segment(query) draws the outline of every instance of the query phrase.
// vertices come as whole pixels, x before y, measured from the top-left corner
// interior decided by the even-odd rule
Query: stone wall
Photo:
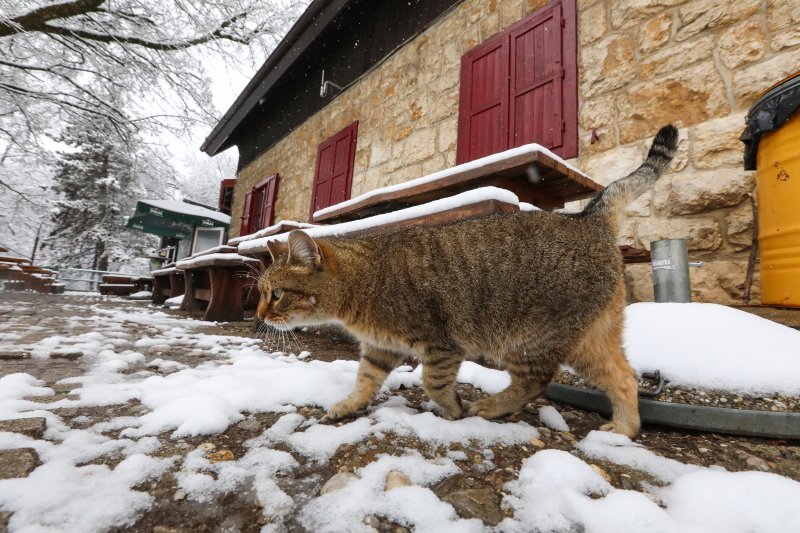
[[[686,237],[692,260],[704,260],[707,266],[691,271],[695,300],[739,303],[751,244],[753,219],[749,196],[754,186],[753,174],[742,171],[742,144],[738,141],[746,111],[762,91],[800,66],[800,4],[792,0],[579,0],[579,157],[571,161],[605,184],[637,167],[645,156],[648,142],[659,126],[671,122],[679,126],[681,134],[679,153],[670,172],[651,193],[631,204],[620,242],[648,248],[652,239]],[[544,0],[467,0],[344,91],[327,106],[241,171],[234,203],[232,235],[239,230],[243,192],[265,176],[277,172],[281,175],[275,218],[308,220],[317,145],[355,120],[359,123],[352,196],[380,187],[412,179],[454,165],[456,149],[460,56],[492,35],[548,3]],[[628,267],[629,293],[633,301],[652,300],[651,268],[646,264]],[[593,128],[600,140],[590,143]]]
[[[795,0],[590,0],[579,2],[580,154],[578,165],[603,184],[635,168],[646,153],[649,138],[660,125],[672,122],[681,128],[680,150],[670,172],[653,191],[630,205],[620,242],[648,248],[651,241],[663,238],[687,238],[690,259],[705,261],[705,267],[691,270],[694,300],[739,304],[753,235],[753,215],[749,195],[754,189],[754,173],[742,171],[743,145],[738,139],[744,127],[744,116],[761,92],[800,68],[800,4]],[[629,290],[633,300],[653,300],[650,267],[646,264],[628,267]],[[592,128],[597,132],[600,141],[590,144]],[[757,298],[758,279],[753,286]]]

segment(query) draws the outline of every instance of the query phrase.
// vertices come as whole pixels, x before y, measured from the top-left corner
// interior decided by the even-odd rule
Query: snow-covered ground
[[[402,367],[392,372],[382,394],[365,415],[337,426],[320,424],[317,417],[304,415],[305,406],[327,408],[348,394],[355,383],[357,361],[321,361],[307,355],[271,351],[260,339],[202,333],[209,323],[175,317],[142,305],[112,308],[90,305],[91,313],[64,313],[68,334],[45,336],[25,346],[35,360],[80,351],[85,373],[60,380],[60,385],[73,387],[69,396],[57,398],[56,390],[25,372],[0,377],[0,420],[35,417],[48,419],[43,440],[0,431],[0,449],[34,448],[42,462],[28,477],[0,480],[0,511],[11,511],[10,531],[97,531],[133,524],[155,501],[142,487],[171,472],[188,500],[208,503],[249,486],[262,508],[266,531],[280,531],[286,518],[293,515],[309,531],[372,531],[368,517],[381,516],[419,531],[483,531],[492,529],[476,519],[463,519],[432,490],[433,485],[458,473],[459,451],[428,457],[410,450],[398,455],[379,455],[338,490],[297,500],[282,490],[279,480],[301,467],[298,461],[326,463],[341,446],[391,434],[419,439],[435,447],[468,442],[482,449],[498,443],[514,447],[538,439],[538,429],[524,422],[491,422],[475,417],[450,422],[411,405],[396,389],[421,386],[420,368]],[[500,531],[560,531],[579,529],[589,532],[664,531],[775,532],[800,531],[800,516],[793,507],[800,499],[800,482],[768,472],[735,472],[686,464],[662,457],[623,436],[592,431],[571,451],[544,449],[531,454],[505,488],[503,504],[509,513],[495,528]],[[687,385],[743,391],[800,393],[800,332],[731,309],[699,304],[638,304],[628,307],[626,346],[631,361],[639,371],[659,368],[667,378]],[[203,449],[165,456],[166,444],[186,437],[218,434],[254,413],[278,413],[275,423],[242,445],[246,451],[233,461],[211,462]],[[588,462],[593,460],[630,467],[658,481],[640,491],[615,488]],[[86,409],[124,405],[131,401],[142,406],[135,414],[108,418],[75,429],[53,410]],[[458,378],[490,394],[508,384],[508,374],[465,362]],[[557,409],[547,406],[538,411],[543,424],[558,431],[570,431]],[[0,350],[19,349],[20,333],[0,326]],[[385,479],[390,471],[405,473],[412,484],[385,492]],[[169,359],[177,348],[194,354],[199,362],[193,365]],[[111,467],[101,460],[110,455],[120,459]]]

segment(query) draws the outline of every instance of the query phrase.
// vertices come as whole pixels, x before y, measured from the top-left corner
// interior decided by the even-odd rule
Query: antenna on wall
[[[329,85],[339,90],[340,91],[344,90],[344,88],[333,82],[325,80],[325,71],[323,68],[322,72],[322,76],[320,90],[320,97],[325,97],[327,93],[327,88]]]

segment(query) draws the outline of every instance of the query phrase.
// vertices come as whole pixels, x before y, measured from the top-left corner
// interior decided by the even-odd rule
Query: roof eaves
[[[265,62],[206,138],[199,149],[211,156],[216,155],[226,144],[230,136],[250,111],[258,105],[260,100],[291,66],[320,33],[350,0],[313,0]]]

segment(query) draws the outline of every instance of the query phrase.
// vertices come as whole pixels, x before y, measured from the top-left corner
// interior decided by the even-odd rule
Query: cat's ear
[[[301,230],[294,230],[290,232],[288,239],[289,253],[289,263],[300,264],[314,269],[322,263],[322,255],[320,249],[311,237]]]
[[[284,243],[272,240],[274,241],[268,241],[267,244],[268,249],[272,257],[273,262],[288,249],[288,244]]]

